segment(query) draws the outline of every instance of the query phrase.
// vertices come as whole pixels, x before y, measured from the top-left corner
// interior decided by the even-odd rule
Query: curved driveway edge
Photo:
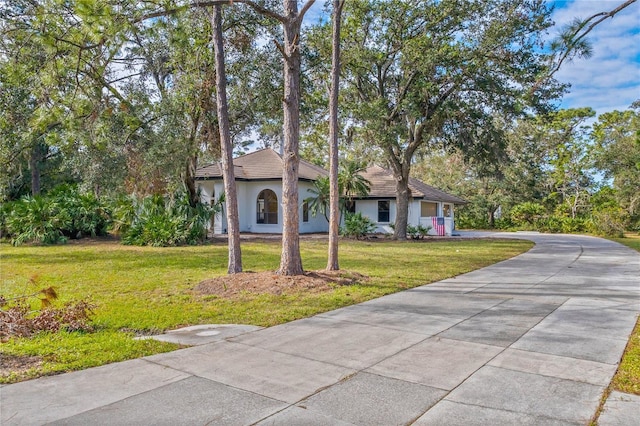
[[[58,424],[246,424],[391,425],[395,424],[450,425],[520,424],[585,425],[595,413],[601,397],[614,374],[640,310],[640,255],[622,245],[594,237],[533,234],[498,234],[505,237],[532,239],[537,245],[527,253],[471,273],[297,321],[166,354],[0,387],[0,424]]]

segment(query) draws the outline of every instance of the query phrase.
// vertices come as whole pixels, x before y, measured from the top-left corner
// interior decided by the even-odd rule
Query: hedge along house
[[[234,163],[239,209],[240,232],[261,233],[282,233],[282,209],[281,205],[283,161],[280,155],[272,149],[264,149],[234,159]],[[408,224],[416,226],[420,224],[431,228],[429,234],[434,235],[451,235],[454,229],[454,205],[467,203],[464,200],[425,184],[411,177],[409,185],[411,191]],[[395,179],[391,172],[378,166],[371,166],[362,175],[371,183],[369,196],[356,198],[348,206],[349,211],[358,212],[372,220],[376,225],[376,232],[388,233],[392,232],[391,224],[396,220]],[[328,172],[322,168],[301,159],[299,169],[300,233],[328,232],[328,223],[323,215],[312,216],[304,200],[315,195],[310,190],[318,177],[327,176]],[[218,199],[224,192],[221,167],[218,162],[199,168],[196,172],[196,181],[203,202],[211,203]],[[214,234],[225,234],[227,229],[225,212],[214,217],[212,225]]]

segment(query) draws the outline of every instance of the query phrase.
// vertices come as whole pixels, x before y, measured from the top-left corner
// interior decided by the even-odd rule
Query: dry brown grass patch
[[[0,377],[7,377],[11,375],[19,376],[31,369],[39,367],[42,365],[42,358],[38,356],[21,356],[2,353],[0,351]]]

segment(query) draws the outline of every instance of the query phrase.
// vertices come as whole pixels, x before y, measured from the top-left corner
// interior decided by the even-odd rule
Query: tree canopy
[[[302,273],[298,242],[299,205],[297,171],[300,157],[336,170],[350,157],[360,160],[349,182],[357,182],[357,169],[375,161],[391,169],[397,181],[396,238],[406,238],[410,175],[424,176],[437,186],[473,199],[466,213],[484,217],[492,227],[499,213],[533,200],[554,213],[577,220],[614,204],[627,225],[637,222],[639,213],[637,136],[638,108],[604,114],[590,127],[595,114],[589,107],[554,112],[555,103],[567,89],[552,78],[559,67],[574,56],[588,54],[587,36],[592,29],[636,1],[628,0],[612,9],[576,22],[550,47],[544,36],[553,24],[549,6],[544,0],[355,0],[330,2],[335,18],[304,27],[301,20],[314,1],[276,0],[145,1],[121,0],[5,0],[0,5],[0,196],[5,201],[51,191],[61,183],[75,183],[98,198],[105,195],[162,196],[184,187],[192,209],[200,202],[193,175],[199,165],[244,152],[248,146],[282,146],[284,163],[283,190],[284,231],[281,273]],[[220,15],[219,50],[214,49],[214,10],[225,11]],[[334,196],[340,183],[347,195],[363,190],[345,186],[334,172]],[[442,168],[440,181],[434,181],[425,163]],[[226,86],[226,105],[220,115],[222,83]],[[329,264],[337,268],[337,250],[331,250]]]

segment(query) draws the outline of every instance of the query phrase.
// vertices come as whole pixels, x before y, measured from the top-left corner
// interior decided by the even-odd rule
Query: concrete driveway
[[[1,424],[84,424],[157,425],[197,424],[326,425],[485,425],[489,424],[550,425],[585,425],[594,416],[605,388],[610,382],[640,311],[640,254],[615,243],[593,237],[531,234],[500,234],[500,237],[525,238],[537,242],[532,250],[515,258],[461,276],[279,326],[224,336],[219,340],[170,353],[0,387]],[[622,410],[613,421],[626,422]]]

